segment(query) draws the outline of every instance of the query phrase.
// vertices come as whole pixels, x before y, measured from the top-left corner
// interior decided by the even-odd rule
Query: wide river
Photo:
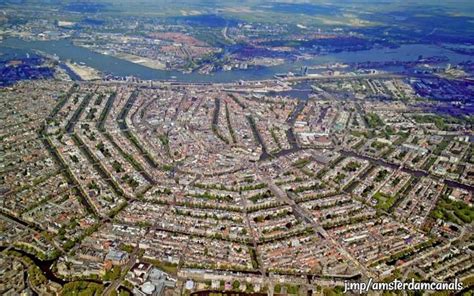
[[[16,38],[8,38],[0,42],[0,54],[7,54],[19,57],[38,50],[59,57],[62,61],[69,60],[87,65],[103,72],[118,76],[133,76],[148,80],[174,80],[182,82],[232,82],[240,80],[256,80],[272,78],[277,73],[297,72],[302,65],[311,66],[337,62],[347,63],[364,62],[370,61],[374,62],[397,61],[416,61],[421,54],[425,57],[444,56],[448,58],[450,63],[454,64],[469,60],[474,60],[473,56],[459,54],[438,46],[423,44],[403,45],[395,49],[375,49],[352,52],[343,52],[324,55],[308,60],[293,62],[288,62],[277,66],[246,70],[235,70],[217,73],[210,75],[195,73],[184,74],[178,71],[157,70],[116,58],[112,56],[101,54],[82,47],[76,46],[69,40],[47,41],[26,41]]]

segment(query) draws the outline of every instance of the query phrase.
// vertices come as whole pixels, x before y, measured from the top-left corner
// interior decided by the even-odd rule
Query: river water
[[[20,57],[38,50],[58,57],[63,61],[69,59],[78,63],[83,63],[102,72],[118,76],[133,76],[147,80],[175,80],[181,82],[233,82],[241,80],[252,80],[271,79],[276,73],[298,72],[301,66],[313,66],[336,62],[347,63],[367,62],[410,61],[416,61],[421,54],[423,57],[442,56],[448,57],[450,63],[455,64],[469,60],[474,60],[474,56],[459,54],[435,45],[419,44],[403,45],[394,49],[379,48],[354,52],[344,52],[322,55],[309,60],[302,60],[294,62],[287,62],[281,65],[270,67],[263,67],[254,69],[225,71],[209,75],[197,73],[184,73],[177,71],[159,70],[153,69],[107,55],[101,54],[82,47],[76,46],[69,40],[45,41],[26,41],[16,38],[8,38],[0,42],[0,53],[12,55]]]

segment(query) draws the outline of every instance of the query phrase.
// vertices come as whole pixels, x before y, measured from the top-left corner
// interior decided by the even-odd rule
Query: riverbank
[[[101,79],[102,76],[100,72],[94,68],[83,65],[80,65],[70,61],[65,62],[65,64],[72,71],[83,80],[86,81],[97,80]]]
[[[115,55],[114,56],[120,59],[128,61],[137,64],[147,67],[151,69],[160,70],[164,70],[166,69],[166,65],[157,60],[150,59],[145,57],[142,57],[126,53],[124,53],[120,52]]]

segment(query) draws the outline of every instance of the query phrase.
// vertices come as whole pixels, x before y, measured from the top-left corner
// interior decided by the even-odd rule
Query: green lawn
[[[395,197],[386,195],[381,193],[382,192],[378,192],[372,197],[377,200],[377,203],[376,208],[386,211],[393,205],[395,201]]]

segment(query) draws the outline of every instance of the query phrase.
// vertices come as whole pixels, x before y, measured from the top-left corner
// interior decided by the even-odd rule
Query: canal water
[[[35,265],[38,266],[43,273],[46,277],[47,279],[59,284],[63,285],[68,282],[56,276],[53,272],[51,268],[54,263],[57,259],[51,260],[44,260],[44,261],[39,259],[35,256],[24,251],[19,249],[11,249],[19,253],[23,256],[27,257],[32,260]],[[0,247],[0,252],[6,249],[6,247]]]
[[[454,64],[470,60],[474,60],[473,56],[456,53],[447,49],[435,45],[423,44],[417,44],[403,45],[394,49],[378,48],[353,52],[341,52],[318,56],[312,59],[293,62],[287,62],[281,65],[269,67],[261,67],[255,69],[224,71],[209,75],[197,73],[184,73],[177,71],[159,70],[153,69],[107,55],[101,54],[86,48],[76,46],[69,40],[41,41],[27,41],[16,38],[8,38],[0,41],[0,54],[10,54],[20,56],[39,51],[52,55],[56,55],[61,60],[71,60],[78,63],[83,63],[102,72],[118,76],[133,76],[148,80],[175,80],[181,82],[233,82],[241,80],[255,80],[270,79],[277,73],[298,72],[301,66],[315,66],[334,62],[346,63],[379,62],[400,61],[404,62],[417,60],[420,55],[425,57],[442,56],[448,58],[448,62]]]
[[[17,252],[26,257],[32,260],[35,265],[40,268],[46,278],[51,281],[57,283],[61,285],[65,285],[67,283],[72,281],[58,277],[53,271],[52,268],[57,259],[49,260],[41,260],[35,256],[24,251],[20,249],[12,248],[13,251]],[[98,280],[87,279],[82,281],[102,284],[102,281]],[[0,252],[3,252],[8,247],[0,246]]]

